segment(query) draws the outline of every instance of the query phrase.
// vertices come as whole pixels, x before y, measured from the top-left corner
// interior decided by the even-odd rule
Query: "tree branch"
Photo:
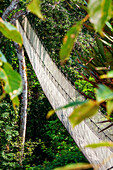
[[[19,3],[19,0],[13,0],[10,5],[9,5],[7,9],[5,9],[4,13],[3,11],[2,19],[5,20],[6,20],[10,13],[11,12],[15,9],[17,8],[17,4]]]
[[[20,18],[19,17],[25,14],[25,11],[21,10],[17,12],[11,17],[10,22],[11,24],[15,25],[16,24],[16,20]]]

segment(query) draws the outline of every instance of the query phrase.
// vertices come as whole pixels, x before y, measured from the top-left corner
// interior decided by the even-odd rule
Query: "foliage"
[[[91,97],[94,90],[92,84],[84,79],[84,77],[80,74],[82,73],[83,75],[83,68],[79,65],[77,65],[77,60],[76,47],[79,52],[81,52],[86,58],[86,54],[83,49],[85,49],[88,53],[88,48],[90,48],[89,43],[88,45],[87,41],[91,43],[92,44],[94,44],[92,36],[91,36],[89,31],[83,26],[83,28],[77,39],[77,44],[75,44],[75,48],[73,48],[73,52],[71,54],[69,61],[67,61],[65,65],[60,66],[59,53],[63,37],[65,34],[74,23],[82,19],[86,12],[81,8],[78,8],[74,2],[69,2],[62,1],[54,3],[53,1],[47,1],[43,0],[41,4],[42,13],[45,19],[45,21],[43,21],[38,19],[33,15],[29,14],[28,17],[30,22],[34,28],[43,44],[53,60],[58,66],[68,79],[69,79],[79,92],[83,92],[85,94],[90,96]],[[88,77],[86,73],[84,74]],[[48,44],[48,40],[49,38],[49,42]],[[79,72],[78,70],[79,67]],[[89,79],[91,78],[86,78]]]
[[[89,11],[88,15],[82,20],[82,24],[84,22],[90,17],[90,20],[94,25],[95,30],[101,34],[102,36],[104,35],[107,40],[106,41],[102,40],[97,37],[97,40],[96,40],[99,52],[99,54],[94,47],[91,52],[90,50],[90,60],[86,62],[83,58],[83,65],[85,63],[87,70],[88,73],[92,75],[96,84],[92,82],[93,85],[97,85],[94,87],[98,87],[98,89],[96,89],[96,101],[91,100],[84,104],[81,104],[81,106],[75,108],[71,115],[70,114],[69,118],[73,127],[79,123],[86,118],[87,118],[95,114],[100,104],[103,104],[103,102],[107,102],[108,119],[113,110],[113,107],[111,106],[113,97],[112,96],[113,93],[112,86],[110,86],[108,81],[103,81],[102,80],[103,84],[99,85],[97,79],[100,79],[99,75],[102,75],[102,70],[106,70],[109,71],[109,67],[112,68],[112,63],[109,63],[109,58],[112,62],[111,58],[112,56],[112,51],[110,51],[109,47],[107,47],[103,46],[102,42],[103,42],[111,47],[111,44],[108,43],[109,39],[112,43],[112,36],[106,35],[102,30],[105,24],[105,22],[109,20],[111,16],[112,12],[112,1],[109,1],[108,5],[106,1],[95,1],[93,11],[91,5],[94,1],[89,1],[88,7]],[[72,49],[72,46],[77,36],[80,29],[80,22],[78,22],[75,26],[71,27],[71,28],[66,35],[63,40],[63,45],[60,52],[61,58],[64,62],[68,57]],[[107,143],[101,144],[103,143],[99,144],[96,144],[96,147],[105,146],[112,146],[112,144],[110,145]],[[109,73],[109,72],[103,76],[104,78],[109,77],[108,74],[112,78],[112,74],[111,72]],[[105,60],[107,60],[106,64],[108,64],[108,68],[106,69],[102,67],[105,63]],[[101,61],[99,64],[104,64],[99,68],[96,67],[98,66],[97,61]],[[109,22],[106,26],[110,25],[110,28],[112,32],[112,27]],[[53,113],[53,111],[48,114],[49,117]],[[96,70],[100,70],[98,72],[94,71]],[[89,111],[93,109],[92,113]],[[92,147],[95,147],[93,143]],[[106,53],[106,49],[107,51],[109,53]],[[78,63],[82,64],[80,61]],[[96,63],[95,59],[97,59]],[[90,62],[93,61],[93,63]],[[112,79],[111,78],[111,80],[112,83]],[[66,167],[63,168],[66,169]],[[93,54],[94,51],[94,56]],[[108,56],[108,61],[107,59]],[[75,104],[76,106],[76,101]],[[66,107],[65,105],[64,108]]]
[[[78,35],[81,28],[82,22],[81,21],[79,22],[75,25],[73,25],[69,31],[67,33],[63,40],[63,44],[64,44],[61,50],[60,51],[61,60],[68,59],[69,56],[71,51],[72,51],[73,46],[75,41],[76,40]]]
[[[74,143],[70,136],[56,116],[47,121],[46,117],[46,113],[51,109],[50,105],[42,90],[34,72],[33,73],[32,67],[27,58],[26,60],[27,64],[27,72],[29,85],[28,92],[28,115],[27,130],[25,148],[24,156],[25,156],[23,163],[24,168],[37,165],[37,168],[45,169],[46,166],[49,170],[61,165],[63,166],[68,163],[72,163],[76,162],[87,161],[78,148]],[[19,151],[21,147],[19,143],[18,131],[19,121],[19,116],[15,121],[15,113],[8,97],[5,105],[5,99],[2,104],[6,109],[1,108],[2,112],[7,112],[7,118],[2,118],[2,113],[0,118],[3,123],[1,125],[1,131],[0,131],[2,139],[1,148],[1,153],[5,153],[0,156],[1,163],[0,168],[4,169],[5,168],[19,169],[21,168],[18,163],[21,155]],[[15,50],[11,41],[2,37],[2,44],[1,48],[4,53],[6,57],[12,64],[15,69],[18,70],[18,64]],[[6,121],[10,128],[7,133],[11,132],[10,133],[10,140],[3,141],[7,136],[6,124]],[[56,130],[56,123],[59,126]],[[10,148],[7,152],[7,145]],[[11,56],[10,61],[9,56]]]
[[[94,99],[96,99],[94,92],[91,93],[92,89],[98,87],[98,83],[102,83],[102,82],[107,86],[111,87],[109,84],[109,80],[103,80],[99,77],[103,74],[107,73],[110,67],[112,70],[112,49],[111,49],[107,46],[104,45],[102,41],[98,35],[96,35],[96,47],[93,47],[90,45],[91,50],[90,48],[89,51],[86,51],[85,49],[85,57],[79,52],[76,50],[78,65],[82,66],[86,73],[86,75],[80,73],[83,77],[86,84],[87,81],[86,87],[89,85],[87,85],[89,82],[90,86],[90,96],[88,93],[87,97]],[[107,42],[110,41],[110,37],[112,37],[112,31],[110,26],[108,27],[109,24],[106,25],[103,33],[102,30],[102,29],[105,24],[105,22],[109,20],[111,17],[112,12],[111,5],[111,1],[109,1],[109,2],[105,8],[103,7],[105,6],[104,1],[100,1],[97,3],[96,1],[95,8],[97,10],[91,10],[91,4],[94,2],[90,1],[88,4],[88,10],[86,10],[85,6],[82,5],[81,7],[85,9],[88,13],[90,15],[90,19],[88,15],[80,21],[79,21],[68,31],[63,40],[63,44],[61,50],[60,49],[60,54],[62,62],[65,62],[69,56],[70,53],[73,47],[73,45],[77,37],[79,31],[82,26],[82,24],[88,20],[88,17],[90,20],[92,24],[93,23],[93,18],[94,20],[94,21],[98,20],[98,22],[94,24],[97,25],[96,31],[97,31],[102,34],[100,35],[105,35],[105,39],[107,39],[103,42]],[[100,104],[105,107],[102,102],[98,103],[97,103],[93,105],[94,107],[95,112],[93,113],[94,115],[97,111],[97,108],[99,104]],[[93,33],[94,31],[93,26],[88,23],[84,25],[89,29],[89,27],[92,28]],[[99,21],[99,17],[98,17],[94,19],[93,17],[95,17],[97,13],[97,17],[98,16],[101,15],[100,22],[102,24],[97,24],[98,23]],[[111,111],[112,113],[112,108],[108,110],[108,107],[107,107],[109,114],[109,116]],[[88,91],[87,88],[85,89],[82,88],[82,91]],[[88,75],[90,75],[91,79],[89,81]],[[100,11],[100,7],[103,3],[103,5]],[[57,6],[58,4],[54,7],[57,8],[60,6]],[[82,82],[80,79],[80,82],[79,87]],[[107,106],[108,106],[110,102],[107,102]],[[86,115],[85,113],[86,117],[88,117],[87,113]],[[92,103],[96,103],[94,102],[92,101]],[[77,83],[78,82],[74,83],[77,84]],[[84,87],[84,86],[85,85],[81,86]],[[43,7],[43,2],[42,5]],[[69,17],[68,20],[69,22]],[[106,34],[107,31],[107,36]],[[112,83],[112,78],[111,81]],[[108,31],[109,29],[109,33]]]
[[[51,166],[51,161],[46,161],[43,163],[49,167],[47,168],[54,167],[55,169],[56,165],[60,165],[61,156],[63,157],[61,164],[64,165],[70,162],[71,161],[73,161],[86,160],[81,153],[77,147],[73,148],[71,144],[72,140],[69,136],[69,142],[68,147],[64,139],[64,136],[60,135],[60,129],[57,138],[56,137],[56,131],[56,126],[53,126],[52,120],[50,123],[50,127],[48,127],[52,130],[50,132],[45,122],[45,116],[47,111],[50,106],[46,99],[44,95],[41,91],[39,86],[39,82],[33,78],[36,76],[32,73],[30,68],[28,69],[30,73],[30,74],[29,79],[29,103],[28,112],[32,115],[33,115],[32,113],[38,111],[36,112],[41,111],[40,116],[43,111],[45,108],[45,112],[39,119],[39,115],[37,121],[36,120],[36,116],[35,114],[32,120],[30,115],[28,119],[28,125],[29,125],[27,137],[25,147],[25,154],[24,152],[25,159],[23,163],[24,166],[30,166],[27,164],[32,164],[38,161],[36,160],[39,159],[39,161],[42,165],[46,155],[47,159],[53,160],[53,162]],[[13,111],[14,120],[11,121],[10,111],[6,114],[1,114],[2,118],[1,117],[2,122],[1,127],[1,131],[3,132],[1,135],[6,142],[0,144],[2,145],[1,152],[2,154],[0,159],[2,162],[2,168],[19,169],[20,169],[20,167],[18,163],[21,156],[19,151],[21,150],[20,140],[18,136],[18,125],[19,121],[17,116],[15,120],[15,114],[13,108],[11,107],[11,114]],[[18,70],[18,66],[16,57],[16,54],[12,44],[10,40],[4,39],[2,36],[2,51],[6,56],[7,59],[12,63],[14,67]],[[9,23],[4,22],[8,37],[12,37],[9,36],[10,31],[9,26],[12,30],[16,30],[13,26],[8,24]],[[1,52],[1,63],[3,62],[7,62],[3,54]],[[36,132],[35,133],[36,126],[34,126],[34,122],[38,123],[38,127]],[[7,131],[7,127],[5,124],[5,120],[7,119],[7,123],[9,126],[8,132]],[[42,155],[38,154],[37,156],[37,150],[41,150]],[[80,155],[78,160],[78,156],[75,157],[75,151]],[[56,139],[56,144],[52,142],[53,138]],[[54,127],[55,128],[54,133],[53,135],[51,132]],[[65,129],[63,127],[62,132],[67,133]],[[46,129],[47,129],[47,136],[45,136],[45,130]],[[10,139],[10,140],[6,138],[9,133]],[[44,140],[40,139],[43,133]],[[53,123],[58,124],[58,119]],[[50,139],[50,145],[47,140],[49,137]],[[58,126],[62,128],[62,126],[60,122]],[[10,19],[13,14],[13,12],[9,17],[8,19]],[[11,106],[11,103],[10,103],[8,99],[8,105]],[[35,93],[37,88],[38,88],[38,92],[37,94]],[[32,102],[32,98],[35,102],[33,105]],[[15,36],[11,39],[15,40],[16,36]],[[7,63],[7,67],[12,68]],[[54,154],[52,151],[53,147],[54,149]],[[64,150],[60,153],[61,148],[62,149]],[[40,134],[39,137],[35,137],[39,135],[37,134]],[[65,155],[69,154],[69,156],[68,157]],[[16,74],[16,75],[18,79],[18,74]],[[14,85],[13,87],[11,83],[11,86],[13,89]],[[3,104],[5,104],[5,101],[3,101]],[[7,117],[4,120],[5,115]],[[66,136],[66,142],[68,138]],[[44,123],[45,125],[45,129],[44,128]],[[15,132],[15,135],[12,133]],[[32,81],[33,79],[35,83]],[[39,128],[39,124],[40,122],[40,126]],[[74,150],[71,152],[69,151]],[[34,129],[31,128],[34,127]],[[41,131],[40,129],[42,127]],[[3,127],[4,131],[2,129]],[[44,104],[47,103],[46,105]],[[60,141],[63,140],[62,142]]]
[[[1,3],[0,10],[0,17],[1,17],[5,7],[9,6],[10,2],[9,0],[0,0],[0,5]]]
[[[102,30],[105,23],[107,21],[111,18],[111,0],[108,4],[107,1],[95,1],[96,3],[94,11],[91,8],[92,0],[89,1],[88,10],[89,16],[88,15],[80,21],[75,24],[67,33],[64,39],[60,54],[62,59],[67,59],[70,53],[73,48],[72,46],[77,38],[77,36],[82,25],[81,23],[85,22],[88,18],[90,15],[90,20],[94,25],[95,30],[99,32],[103,36],[104,34],[105,38],[101,39],[96,36],[97,40],[96,41],[98,49],[92,47],[92,51],[86,51],[85,57],[86,56],[89,54],[90,61],[87,56],[86,60],[82,60],[78,52],[78,59],[79,65],[83,66],[82,72],[84,68],[86,70],[86,74],[84,78],[88,84],[91,83],[95,87],[99,86],[96,92],[96,101],[88,101],[80,106],[74,109],[74,110],[70,117],[71,122],[74,126],[79,123],[85,118],[91,116],[96,113],[98,106],[107,100],[108,117],[110,115],[113,109],[110,105],[112,104],[113,95],[112,86],[109,86],[109,79],[105,80],[106,81],[102,80],[103,85],[97,85],[102,77],[99,76],[104,73],[104,78],[112,75],[112,74],[105,72],[107,71],[102,71],[103,65],[108,64],[107,68],[111,63],[109,64],[112,55],[111,48],[103,46],[102,41],[111,47],[110,41],[112,40],[112,36],[108,34]],[[30,157],[33,152],[34,148],[38,146],[42,149],[44,154],[46,154],[47,158],[51,158],[49,159],[54,161],[50,163],[48,167],[48,161],[45,161],[43,165],[40,165],[34,168],[45,168],[52,169],[58,166],[63,166],[72,161],[76,162],[78,155],[75,159],[75,152],[73,159],[71,150],[69,150],[69,154],[71,153],[71,156],[69,155],[69,159],[67,159],[67,151],[63,134],[62,136],[64,141],[59,143],[59,138],[61,131],[57,135],[56,130],[57,130],[55,125],[55,135],[52,136],[51,132],[47,131],[46,145],[42,140],[39,139],[38,142],[28,142],[28,145],[26,145],[26,150],[28,149],[29,153],[26,157],[25,162],[24,160],[25,166],[29,161],[33,162],[34,157]],[[63,35],[61,28],[64,28],[65,33],[69,27],[68,26],[75,22],[75,19],[72,19],[75,14],[71,16],[72,13],[68,11],[73,9],[67,9],[68,4],[64,5],[63,1],[61,1],[62,5],[61,7],[59,3],[53,4],[54,3],[49,4],[52,9],[55,9],[54,18],[49,19],[51,24],[48,28],[52,26],[57,28],[56,25],[52,23],[54,19],[56,23],[60,21],[59,27],[61,32],[60,33],[61,37],[56,34],[60,41]],[[56,11],[60,13],[63,8],[63,14],[65,10],[69,14],[66,19],[65,15],[58,15],[64,17],[67,24],[66,28],[58,17],[57,19]],[[6,65],[9,66],[9,69],[13,72],[10,68],[9,64],[5,65],[6,61],[4,56],[1,52],[1,66],[3,66],[1,73],[4,73],[4,69],[6,72]],[[3,148],[2,159],[6,159],[6,160],[12,161],[14,157],[13,153],[4,157],[4,152],[5,148]],[[5,77],[4,74],[0,74],[2,79],[10,81],[9,75]],[[43,95],[41,95],[41,100],[38,93],[35,96],[36,99],[39,99],[39,103],[43,101]],[[95,67],[98,67],[97,62],[94,61],[98,59],[100,66],[99,71],[95,71]],[[89,81],[89,77],[88,79],[86,75],[90,75],[93,81]],[[60,156],[59,149],[64,148]],[[65,51],[65,46],[67,51],[68,56],[66,56]],[[4,90],[12,95],[9,91],[6,91],[5,85]],[[55,147],[52,141],[53,139],[54,139],[55,143]],[[108,142],[106,145],[104,142],[103,146],[108,146]],[[31,97],[31,90],[29,93],[29,97]],[[109,61],[105,59],[109,56]],[[93,109],[93,112],[91,113],[88,112]],[[42,130],[42,132],[47,128],[44,124],[45,129]],[[94,18],[96,15],[101,17]],[[109,22],[105,27],[109,25],[111,26]],[[4,120],[1,124],[4,126]],[[54,121],[54,125],[55,124],[59,122]],[[50,143],[50,149],[47,148]],[[87,9],[83,5],[82,8]],[[52,123],[52,131],[54,129]],[[6,130],[6,138],[7,136],[7,128]],[[111,84],[113,79],[110,79]],[[35,85],[40,85],[35,82]],[[78,112],[81,112],[80,117]],[[57,52],[60,50],[56,48]],[[19,102],[13,101],[17,104]],[[68,19],[71,18],[72,22]],[[8,28],[7,24],[4,25]],[[35,108],[38,110],[37,105]],[[44,0],[42,4],[46,2]],[[89,29],[89,25],[85,25],[88,27]],[[43,40],[45,38],[43,34]],[[30,102],[29,105],[33,105]],[[40,116],[44,116],[44,112],[43,114]],[[1,116],[4,118],[4,114]],[[51,152],[52,149],[55,152]],[[53,50],[53,55],[55,55],[54,52]],[[50,141],[47,140],[49,137]],[[99,9],[101,5],[101,10]],[[12,146],[17,146],[17,144]],[[7,28],[5,33],[6,35]],[[50,37],[53,39],[53,36]],[[55,28],[54,30],[53,32],[55,32]],[[10,137],[10,133],[8,132]],[[8,160],[7,156],[9,156]],[[59,48],[59,41],[58,46]],[[109,69],[108,67],[107,72]],[[96,144],[99,146],[101,145]],[[31,131],[31,125],[30,128]],[[62,160],[61,157],[59,157],[62,156]],[[70,167],[64,167],[69,168]],[[40,26],[39,29],[40,31]],[[51,30],[50,33],[51,35]],[[14,88],[13,91],[14,93]],[[10,147],[13,148],[15,147]],[[39,157],[40,159],[40,154]]]
[[[91,24],[90,26],[93,31],[97,31],[103,36],[104,34],[104,42],[96,33],[96,36],[95,34],[97,47],[92,47],[91,45],[91,51],[89,48],[89,52],[86,52],[86,58],[82,55],[76,50],[76,52],[78,55],[78,62],[83,68],[86,72],[86,76],[84,75],[82,76],[84,77],[86,81],[90,82],[95,88],[98,87],[96,91],[96,97],[91,97],[97,101],[89,101],[86,103],[78,107],[76,107],[69,117],[70,120],[73,126],[77,125],[79,123],[86,118],[87,118],[93,115],[97,112],[97,109],[100,105],[105,107],[105,103],[104,103],[106,100],[108,114],[109,116],[112,112],[112,107],[109,106],[112,102],[112,79],[110,79],[102,80],[100,77],[101,75],[107,73],[111,68],[112,70],[112,54],[113,56],[111,45],[107,46],[102,43],[105,42],[108,44],[112,43],[112,28],[108,25],[112,25],[110,23],[106,25],[105,24],[105,22],[109,20],[111,18],[112,10],[112,3],[110,0],[106,7],[107,1],[96,1],[94,8],[94,12],[91,8],[91,3],[92,5],[93,1],[89,1],[88,6],[88,13],[82,20],[77,22],[73,27],[71,27],[64,37],[63,42],[63,44],[60,51],[60,57],[62,62],[64,62],[68,58],[71,51],[73,47],[73,43],[77,40],[78,33],[83,23],[87,21],[89,17],[89,19],[94,25],[94,30]],[[93,81],[88,81],[90,80],[86,77],[88,75],[89,75],[93,77]],[[89,113],[89,112],[90,109],[94,111],[95,112]],[[97,84],[102,83],[106,85],[99,85]],[[96,23],[100,21],[100,25]],[[104,26],[105,25],[104,31],[102,30]],[[87,24],[87,27],[89,27],[89,24]],[[99,18],[100,14],[102,16]],[[96,17],[95,19],[96,15],[97,13],[97,18]],[[96,20],[97,19],[97,22],[95,22]],[[107,36],[106,34],[107,31]],[[80,112],[81,114],[78,113]]]
[[[31,12],[36,15],[40,18],[43,19],[43,15],[41,14],[40,7],[40,1],[38,0],[33,0],[27,7],[30,11]]]
[[[112,0],[105,1],[103,0],[90,0],[88,4],[88,8],[89,12],[88,13],[90,17],[90,21],[94,26],[95,31],[101,33],[102,33],[102,30],[106,22],[106,21],[110,20],[110,19],[112,15]]]
[[[7,94],[9,94],[10,98],[12,101],[14,109],[16,108],[14,107],[19,105],[18,95],[21,93],[22,89],[22,83],[20,75],[15,71],[14,71],[12,67],[7,61],[5,57],[1,51],[0,52],[0,77],[3,93],[0,98],[1,101],[6,95]],[[5,20],[4,22],[0,17],[0,33],[1,31],[3,35],[8,38],[14,41],[15,41],[21,45],[22,45],[22,38],[20,34],[17,30],[16,27],[15,27],[9,23],[8,24]]]
[[[91,148],[104,147],[113,147],[113,142],[104,142],[106,141],[98,143],[86,145],[85,147]]]
[[[63,169],[68,170],[75,170],[88,169],[92,167],[90,164],[78,163],[80,164],[72,164],[62,167],[53,169],[56,170],[65,170]]]
[[[10,168],[8,167],[12,168],[16,167],[14,166],[18,167],[18,164],[15,159],[16,148],[14,147],[13,146],[14,143],[17,142],[18,132],[18,126],[16,122],[15,124],[15,113],[11,106],[11,104],[8,100],[8,102],[6,101],[2,101],[4,102],[0,103],[0,114],[1,112],[0,117],[0,168],[4,169],[5,166],[5,169]]]
[[[20,44],[21,46],[22,44],[22,38],[18,31],[17,31],[16,27],[15,27],[9,23],[5,21],[2,20],[2,18],[0,18],[0,33],[1,31],[3,35],[8,38]]]

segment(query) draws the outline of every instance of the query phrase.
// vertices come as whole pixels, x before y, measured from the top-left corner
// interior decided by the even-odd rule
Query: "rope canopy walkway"
[[[31,26],[27,18],[25,17],[20,24],[17,20],[17,27],[23,38],[23,44],[27,53],[31,63],[39,81],[42,88],[46,96],[54,109],[69,103],[71,101],[80,100],[78,101],[83,101],[84,97],[79,94],[72,85],[61,72],[49,56],[47,52],[41,43],[35,32]],[[113,127],[110,128],[103,132],[99,133],[103,128],[103,124],[96,124],[99,122],[105,120],[105,118],[100,112],[96,113],[99,115],[97,117],[97,115],[92,118],[88,119],[77,125],[73,130],[70,123],[68,119],[69,114],[73,111],[73,108],[69,108],[67,109],[61,110],[57,112],[57,115],[60,120],[66,128],[72,137],[75,141],[79,148],[81,148],[83,153],[89,161],[91,163],[95,166],[95,165],[99,165],[99,170],[106,170],[112,168],[113,164],[113,160],[111,156],[112,154],[113,156],[113,150],[109,148],[101,147],[97,149],[89,149],[83,148],[86,145],[93,143],[98,143],[101,141],[113,141],[113,136],[111,135],[113,131]],[[111,122],[107,122],[104,126],[108,126]],[[105,163],[103,163],[104,161],[105,159]],[[109,158],[109,160],[106,159]]]

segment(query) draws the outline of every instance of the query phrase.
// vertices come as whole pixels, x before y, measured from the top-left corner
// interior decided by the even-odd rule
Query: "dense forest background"
[[[43,92],[38,81],[36,76],[28,59],[26,54],[27,71],[28,81],[28,110],[27,129],[26,135],[25,152],[25,159],[23,162],[23,167],[37,166],[37,169],[52,169],[56,167],[65,165],[69,163],[82,162],[87,161],[76,145],[73,140],[55,114],[50,120],[46,120],[46,114],[51,108],[49,102]],[[19,121],[19,114],[16,123],[15,120],[15,113],[13,109],[12,105],[8,96],[6,98],[0,105],[1,114],[0,117],[0,123],[1,150],[0,159],[1,165],[0,165],[2,169],[15,169],[20,168],[18,162],[19,147],[18,144],[19,137],[18,139]],[[18,71],[18,62],[15,50],[11,41],[3,38],[2,41],[2,50],[6,55],[8,60],[13,66]],[[11,56],[11,58],[8,57]],[[57,129],[56,127],[57,124]]]
[[[6,97],[0,104],[0,149],[0,168],[3,169],[26,169],[31,167],[35,167],[35,169],[52,169],[61,166],[69,164],[67,163],[87,162],[86,158],[83,155],[60,121],[59,120],[56,115],[55,115],[48,120],[47,121],[46,116],[47,112],[51,109],[49,102],[43,92],[38,81],[30,63],[26,53],[25,53],[27,69],[28,85],[28,107],[27,112],[28,116],[27,121],[27,126],[26,137],[24,159],[23,164],[23,168],[19,164],[19,160],[20,158],[19,153],[20,147],[19,140],[19,119],[20,121],[19,108],[16,116],[11,102],[8,95]],[[1,36],[0,42],[1,50],[6,57],[8,61],[18,73],[19,68],[17,56],[13,42],[5,37]],[[10,1],[2,1],[1,12],[1,17],[4,10],[10,3]],[[63,36],[65,31],[61,28],[60,27],[59,32],[62,30],[61,34],[60,41]],[[70,24],[67,22],[67,27],[69,28]],[[50,40],[49,47],[52,45]],[[30,20],[33,21],[32,17]],[[61,15],[59,12],[59,17]],[[47,31],[43,30],[45,33]],[[45,4],[47,5],[47,1]],[[38,22],[40,23],[40,19]],[[52,17],[51,22],[52,24]],[[1,93],[2,95],[2,88]],[[20,100],[21,102],[21,95]]]
[[[38,15],[42,20],[38,19],[26,9],[26,6],[30,1],[20,0],[8,1],[4,0],[1,5],[0,14],[2,18],[0,20],[0,31],[7,37],[21,44],[19,45],[6,38],[0,33],[1,38],[0,41],[1,48],[0,55],[1,58],[0,63],[0,70],[1,68],[0,76],[1,80],[0,87],[1,99],[0,108],[1,113],[0,116],[0,143],[1,147],[0,154],[1,169],[51,169],[71,163],[82,162],[88,162],[74,143],[72,139],[59,121],[56,115],[55,115],[48,120],[46,118],[47,111],[51,109],[50,105],[42,90],[29,61],[26,52],[23,56],[24,49],[21,48],[22,41],[20,36],[16,31],[17,38],[10,33],[9,29],[10,27],[13,31],[15,28],[3,20],[6,20],[15,25],[15,18],[24,14],[28,17],[32,25],[46,49],[56,64],[75,87],[86,99],[91,99],[82,102],[80,106],[75,108],[73,112],[69,117],[69,119],[73,127],[86,118],[95,114],[100,107],[107,119],[106,122],[112,122],[113,118],[112,117],[113,109],[112,105],[113,99],[113,72],[112,57],[113,53],[112,48],[112,16],[112,1],[100,1],[92,8],[94,1],[82,1],[78,1],[74,2],[73,0],[67,1],[64,0],[60,1],[48,1],[44,0],[41,2],[43,17],[38,6]],[[26,141],[24,145],[24,136],[21,136],[21,128],[22,112],[20,115],[20,111],[23,106],[22,104],[19,105],[19,101],[17,96],[22,90],[21,76],[12,70],[10,63],[17,72],[20,70],[20,60],[16,59],[20,55],[23,59],[25,54],[27,69],[23,66],[23,70],[27,71],[28,83],[28,103],[27,112],[28,116],[27,120]],[[8,87],[13,81],[13,73],[15,76],[15,81],[19,77],[18,90],[12,89],[8,89]],[[4,15],[4,11],[7,11],[7,7],[14,2],[18,3],[18,6],[12,4],[12,12]],[[23,102],[23,91],[19,98],[21,103]],[[32,3],[39,5],[39,1],[32,0]],[[109,143],[104,143],[104,146],[113,145]],[[27,7],[32,13],[32,7]],[[102,145],[98,143],[96,147],[101,146]],[[8,68],[11,74],[8,73]],[[19,82],[20,84],[20,92],[19,89]],[[20,23],[22,20],[20,16]],[[90,108],[91,113],[88,112]],[[81,114],[75,114],[80,112]],[[59,52],[60,54],[60,60],[59,57]],[[73,43],[77,40],[75,44]]]

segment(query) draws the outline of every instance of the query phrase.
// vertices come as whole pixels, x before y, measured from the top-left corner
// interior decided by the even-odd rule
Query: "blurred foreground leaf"
[[[42,13],[41,15],[40,4],[40,0],[33,0],[27,7],[29,11],[30,9],[30,12],[34,14],[39,17],[39,18],[44,19]]]
[[[60,51],[60,57],[61,61],[66,60],[69,58],[70,54],[70,53],[72,50],[74,44],[76,40],[82,26],[82,21],[80,21],[75,24],[77,25],[72,26],[65,36],[63,40],[63,44]]]
[[[98,87],[100,88],[96,89],[96,100],[99,102],[103,102],[110,99],[113,99],[113,91],[108,87],[102,84],[99,84]]]
[[[22,41],[23,43],[21,35],[17,30],[16,27],[11,24],[7,22],[2,20],[2,18],[0,18],[0,33],[1,31],[3,35],[9,39],[13,40],[13,41],[18,43],[18,44],[22,45]]]
[[[107,110],[107,114],[108,118],[109,118],[113,110],[113,100],[109,100],[108,102],[107,100],[107,105],[106,106]]]
[[[3,62],[7,62],[7,61],[4,55],[1,51],[0,49],[0,60]]]
[[[92,116],[95,114],[96,114],[97,111],[99,107],[98,103],[92,100],[89,100],[88,102],[81,105],[74,109],[74,110],[69,117],[69,119],[73,128],[78,124],[82,122],[83,120]]]
[[[106,78],[113,78],[113,70],[110,71],[106,73],[108,74],[101,75],[100,77],[101,79]]]
[[[104,27],[106,21],[107,21],[111,18],[112,10],[112,0],[89,0],[88,7],[89,11],[90,21],[94,26],[95,30],[98,32],[102,32],[102,28]]]
[[[88,169],[92,167],[92,165],[87,163],[76,163],[78,164],[72,164],[61,167],[53,169],[55,170],[79,170]]]
[[[15,96],[12,100],[13,106],[15,109],[15,105],[18,106],[19,106],[20,103],[17,95],[16,98]]]
[[[3,68],[4,69],[0,68],[0,80],[1,78],[4,82],[5,83],[4,88],[5,92],[10,95],[11,100],[13,99],[22,92],[22,83],[21,76],[15,71],[14,71],[9,63],[4,63]]]
[[[84,147],[92,148],[105,147],[113,147],[113,142],[104,142],[103,140],[103,142],[92,144],[87,145]]]
[[[60,109],[65,109],[70,107],[74,107],[81,104],[86,103],[86,101],[74,101],[76,102],[72,102],[66,105],[60,107],[54,110],[50,110],[47,115],[46,117],[47,119],[51,116],[57,111],[62,110]]]

